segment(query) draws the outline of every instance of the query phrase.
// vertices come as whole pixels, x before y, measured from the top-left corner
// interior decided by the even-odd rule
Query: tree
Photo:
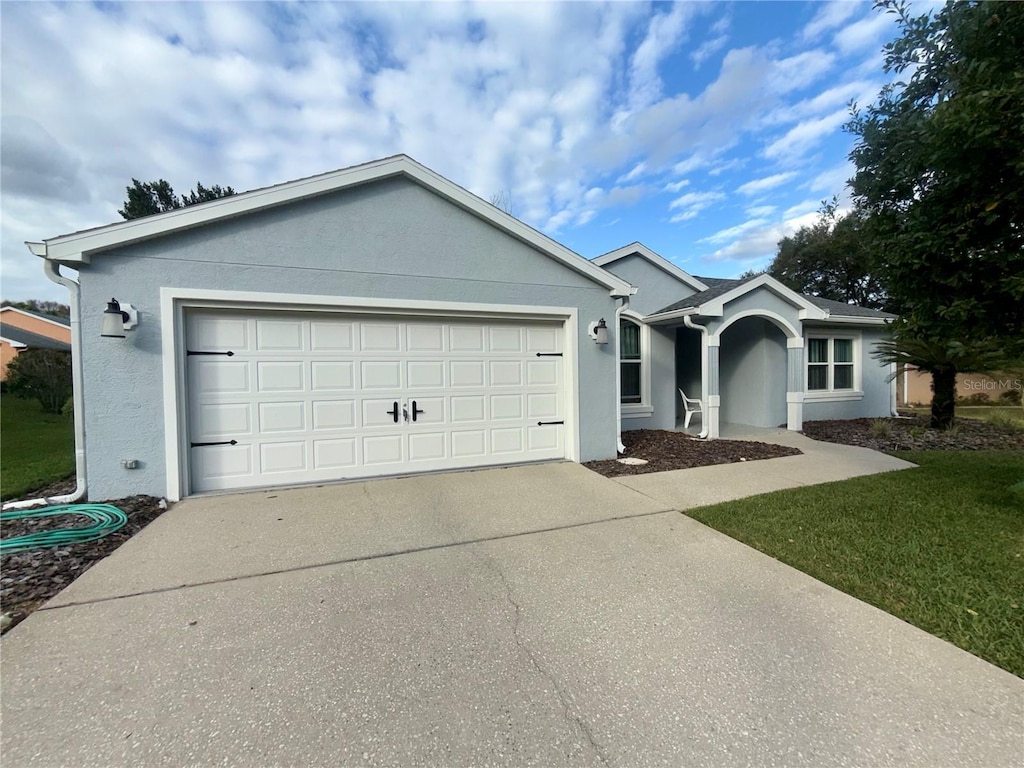
[[[9,306],[17,309],[64,318],[70,318],[70,306],[52,301],[30,299],[25,301],[15,301],[5,300],[0,302],[0,306],[6,307]]]
[[[889,291],[900,309],[902,320],[894,330],[890,358],[913,355],[933,377],[932,425],[947,428],[954,420],[955,374],[973,369],[995,370],[1024,355],[1024,132],[1021,128],[1024,98],[1024,4],[1009,2],[949,2],[935,15],[911,16],[904,0],[884,0],[878,5],[897,16],[901,35],[885,47],[885,71],[906,78],[884,87],[875,103],[862,112],[855,106],[847,128],[858,137],[850,156],[857,169],[852,183],[856,203],[870,215]]]
[[[776,255],[766,272],[797,292],[874,309],[890,309],[890,303],[881,278],[872,237],[870,218],[860,211],[839,215],[837,199],[823,203],[818,221],[779,241]]]
[[[126,187],[127,196],[123,208],[117,212],[125,219],[129,220],[177,209],[237,194],[233,188],[216,185],[208,188],[198,181],[196,189],[181,197],[177,196],[169,183],[163,179],[150,182],[141,182],[133,177],[131,186]]]
[[[45,413],[60,414],[65,404],[72,395],[72,379],[71,354],[66,351],[51,349],[30,349],[20,353],[8,363],[5,384],[10,393],[22,398],[38,400]]]

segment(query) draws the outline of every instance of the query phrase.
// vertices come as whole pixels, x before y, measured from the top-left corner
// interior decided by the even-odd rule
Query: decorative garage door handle
[[[412,421],[416,423],[418,414],[424,413],[424,409],[418,409],[417,403],[414,399],[412,402]]]
[[[238,444],[236,440],[233,439],[229,441],[213,442],[197,442],[190,443],[191,447],[202,447],[224,445],[236,445]]]
[[[545,353],[537,352],[536,355],[537,357],[548,356],[555,356],[562,357],[564,353]]]
[[[538,421],[537,424],[538,426],[549,425],[563,425],[565,421]]]
[[[393,416],[394,423],[398,423],[398,416],[399,412],[398,407],[398,403],[396,400],[393,404],[393,409],[385,412]]]
[[[200,355],[228,356],[229,357],[234,355],[234,351],[187,351],[187,356]]]

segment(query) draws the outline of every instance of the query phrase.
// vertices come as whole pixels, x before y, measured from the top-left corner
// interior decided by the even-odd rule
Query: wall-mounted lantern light
[[[588,332],[591,338],[599,345],[606,345],[608,342],[608,329],[605,321],[602,317],[602,319],[589,325]]]
[[[103,322],[101,336],[111,338],[125,338],[125,331],[133,329],[138,323],[137,311],[130,303],[121,303],[112,298],[103,314]]]

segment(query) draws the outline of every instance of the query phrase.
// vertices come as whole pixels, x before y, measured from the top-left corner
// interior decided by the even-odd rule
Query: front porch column
[[[795,431],[802,431],[804,392],[804,341],[801,337],[787,339],[787,429]]]
[[[719,419],[720,411],[720,383],[719,372],[720,350],[720,338],[716,335],[707,338],[707,391],[703,394],[707,405],[706,419],[707,418],[708,439],[715,439],[719,437],[720,431]]]

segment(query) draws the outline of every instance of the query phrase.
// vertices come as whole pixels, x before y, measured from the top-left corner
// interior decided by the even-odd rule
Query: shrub
[[[892,432],[892,427],[891,422],[887,419],[878,418],[873,420],[870,427],[871,434],[875,437],[882,438],[889,437]]]
[[[61,414],[62,409],[72,394],[72,379],[71,356],[69,352],[50,349],[31,349],[20,353],[8,364],[6,384],[8,391],[18,397],[38,400],[44,413]]]
[[[967,406],[979,406],[992,404],[987,393],[978,392],[968,396],[957,398],[957,404]]]
[[[1001,402],[1012,405],[1020,405],[1022,401],[1022,393],[1020,389],[1011,388],[1004,391],[1000,394],[999,399]]]

